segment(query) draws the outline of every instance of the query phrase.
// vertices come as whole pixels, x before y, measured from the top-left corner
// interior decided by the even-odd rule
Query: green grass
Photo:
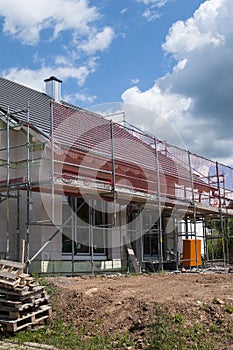
[[[154,310],[153,321],[146,325],[140,338],[143,338],[144,345],[143,349],[152,350],[214,350],[215,337],[218,333],[218,327],[215,323],[210,326],[208,331],[204,327],[197,323],[191,326],[187,326],[185,322],[185,316],[180,313],[172,314],[163,308],[156,304]],[[102,334],[97,332],[93,335],[90,335],[87,330],[86,323],[78,329],[71,325],[66,325],[60,315],[56,317],[47,328],[34,331],[24,331],[20,332],[10,339],[17,343],[21,344],[25,342],[31,342],[52,345],[59,349],[68,350],[99,350],[126,349],[133,346],[133,349],[140,349],[137,339],[133,339],[130,333]],[[231,340],[232,334],[232,329],[229,324],[229,330],[226,329],[226,336]]]
[[[230,344],[233,340],[233,327],[230,321],[223,327],[213,321],[209,324],[201,324],[193,321],[193,324],[187,323],[187,314],[180,312],[173,313],[169,311],[169,304],[166,308],[156,303],[148,321],[143,327],[137,330],[137,335],[129,332],[123,332],[102,334],[99,330],[99,326],[102,322],[102,319],[97,319],[91,330],[91,335],[87,324],[83,323],[79,329],[70,323],[65,322],[64,317],[59,307],[58,299],[56,296],[58,292],[57,288],[43,280],[38,279],[39,283],[44,285],[50,295],[53,295],[53,301],[54,317],[46,327],[46,328],[33,331],[21,331],[14,336],[4,335],[6,337],[19,344],[30,342],[52,345],[59,349],[68,350],[105,350],[126,349],[131,347],[134,349],[142,349],[142,341],[144,350],[211,350],[216,349],[216,344],[224,338]],[[226,304],[224,309],[225,315],[233,313],[233,309],[230,305]],[[218,299],[214,298],[213,303],[218,304]],[[140,337],[141,343],[139,341]]]
[[[233,312],[233,307],[231,305],[227,304],[225,306],[225,311],[229,313],[230,314],[232,314]]]
[[[206,329],[197,323],[188,327],[185,324],[184,316],[179,313],[175,314],[170,314],[160,308],[157,304],[155,310],[155,319],[152,323],[147,325],[143,332],[144,345],[143,349],[152,350],[214,350],[215,336],[218,332],[218,327],[214,324],[210,325],[209,334]],[[52,345],[59,349],[68,350],[99,350],[126,349],[131,346],[135,349],[141,349],[136,339],[133,339],[129,333],[119,334],[111,334],[103,335],[101,334],[89,335],[85,325],[78,329],[70,325],[65,325],[62,319],[57,318],[47,328],[34,331],[24,331],[20,332],[10,339],[19,344],[26,342],[34,342],[43,344]],[[229,340],[232,336],[231,329],[227,330]]]
[[[219,301],[217,297],[214,297],[213,300],[213,304],[219,304]]]
[[[207,336],[207,330],[202,326],[197,323],[191,326],[186,326],[184,316],[179,313],[174,315],[170,314],[167,310],[162,309],[159,305],[155,305],[155,320],[150,326],[147,331],[147,336],[149,343],[148,350],[190,350],[194,349],[203,350],[212,350],[214,342],[213,335],[212,338]]]
[[[61,321],[52,326],[54,327],[48,332],[45,330],[40,330],[33,332],[29,331],[25,331],[18,334],[14,337],[14,342],[21,344],[25,342],[32,342],[50,345],[52,345],[59,349],[65,349],[69,350],[73,349],[80,350],[100,350],[111,349],[111,339],[98,335],[93,336],[89,339],[84,339],[83,329],[77,330],[72,327],[63,325]]]

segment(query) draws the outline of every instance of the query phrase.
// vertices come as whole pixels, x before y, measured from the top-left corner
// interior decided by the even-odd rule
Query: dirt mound
[[[180,336],[185,345],[179,349],[188,349],[188,342],[199,337],[204,332],[209,345],[209,349],[233,349],[233,327],[233,290],[232,286],[233,274],[175,274],[167,273],[163,274],[132,276],[120,276],[112,277],[104,276],[98,277],[48,278],[49,285],[57,287],[58,291],[52,298],[55,305],[54,317],[61,316],[65,325],[74,327],[84,340],[97,335],[106,336],[111,336],[112,342],[112,349],[164,349],[160,344],[162,337],[167,337],[167,343],[174,341],[174,337]],[[208,349],[207,345],[203,349]]]

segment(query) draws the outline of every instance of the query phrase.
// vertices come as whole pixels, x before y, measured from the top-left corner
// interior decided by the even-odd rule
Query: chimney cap
[[[62,80],[61,80],[54,76],[50,76],[49,78],[45,79],[44,78],[44,82],[46,82],[54,80],[60,83],[62,83]]]
[[[49,78],[44,80],[45,84],[46,92],[46,94],[52,98],[57,102],[60,102],[61,98],[61,86],[62,80],[59,79],[54,76],[50,76]]]

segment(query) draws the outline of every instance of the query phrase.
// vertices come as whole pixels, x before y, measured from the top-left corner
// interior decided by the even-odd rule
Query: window
[[[146,210],[143,216],[143,228],[145,233],[143,237],[143,255],[145,260],[152,258],[158,258],[159,250],[159,242],[158,221],[158,214],[156,211],[150,210]]]
[[[106,244],[107,220],[106,203],[97,203],[93,200],[89,203],[84,202],[82,198],[74,197],[66,197],[63,202],[62,211],[62,216],[63,223],[67,222],[63,229],[62,240],[62,252],[64,256],[69,256],[73,255],[78,259],[91,257],[93,255],[101,257],[106,257]]]
[[[157,231],[150,231],[144,235],[144,257],[154,257],[158,256],[158,235]]]

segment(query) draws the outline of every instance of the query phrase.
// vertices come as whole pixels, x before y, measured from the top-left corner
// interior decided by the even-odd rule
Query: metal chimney
[[[60,102],[61,98],[61,86],[62,80],[59,79],[54,76],[50,76],[49,78],[44,80],[44,81],[46,84],[46,94],[53,98],[56,102]]]

